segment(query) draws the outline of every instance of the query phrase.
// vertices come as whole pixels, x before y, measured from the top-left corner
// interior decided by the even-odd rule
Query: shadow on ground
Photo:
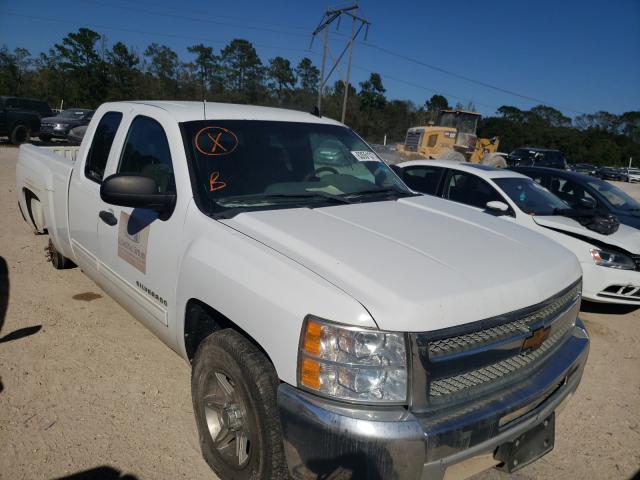
[[[101,466],[92,469],[71,474],[70,476],[58,477],[54,480],[139,480],[136,476],[130,474],[126,474],[109,466]]]
[[[631,313],[639,309],[640,306],[632,305],[610,304],[594,302],[583,300],[581,307],[581,312],[614,315],[623,315]]]
[[[9,282],[8,267],[5,259],[0,256],[0,332],[4,324],[4,321],[8,305],[9,297]]]

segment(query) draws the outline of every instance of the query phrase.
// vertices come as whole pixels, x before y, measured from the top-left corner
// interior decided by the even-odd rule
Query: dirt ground
[[[146,330],[77,269],[57,271],[46,263],[43,250],[48,238],[33,235],[17,210],[14,180],[17,149],[0,146],[0,479],[56,479],[89,470],[88,478],[135,478],[140,479],[215,478],[200,455],[190,399],[189,366]],[[640,466],[640,311],[591,305],[584,306],[582,315],[592,337],[592,347],[581,387],[557,422],[556,448],[544,458],[510,477],[492,470],[474,479],[577,479],[632,478]],[[640,186],[624,186],[640,196]]]

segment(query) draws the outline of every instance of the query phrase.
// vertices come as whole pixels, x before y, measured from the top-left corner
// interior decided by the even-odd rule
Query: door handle
[[[104,221],[107,225],[114,226],[117,224],[117,220],[114,214],[113,213],[108,211],[103,210],[99,212],[99,216],[102,221]]]

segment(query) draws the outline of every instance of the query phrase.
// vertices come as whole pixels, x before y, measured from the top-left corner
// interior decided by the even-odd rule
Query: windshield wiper
[[[402,191],[392,188],[381,188],[377,189],[373,189],[358,191],[342,195],[349,198],[364,196],[373,195],[389,195],[394,194],[404,196],[411,196],[418,195],[411,192],[406,192]]]
[[[323,192],[301,192],[299,193],[255,194],[251,195],[244,195],[229,197],[224,197],[217,199],[212,199],[212,203],[224,206],[224,204],[245,204],[241,206],[251,207],[254,204],[258,204],[262,202],[268,202],[271,200],[285,199],[286,200],[325,199],[337,203],[348,204],[353,202],[341,196]]]
[[[294,199],[297,198],[322,198],[341,203],[347,204],[354,203],[350,200],[349,200],[343,196],[331,194],[326,192],[316,191],[318,192],[294,193],[270,194],[261,195],[261,198],[267,199],[290,198]]]

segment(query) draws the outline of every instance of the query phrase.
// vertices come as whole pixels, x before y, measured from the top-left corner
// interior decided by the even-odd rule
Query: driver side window
[[[453,201],[480,208],[485,209],[488,202],[493,201],[499,201],[504,202],[502,196],[490,185],[484,180],[474,175],[465,172],[455,171],[450,171],[446,180],[444,188],[443,197]]]
[[[590,194],[579,184],[570,180],[558,177],[551,177],[550,186],[549,190],[555,195],[565,201],[570,207],[575,208],[580,207],[580,199],[585,198],[592,200],[597,205],[596,199]]]
[[[138,116],[132,122],[128,132],[117,173],[138,173],[153,178],[157,183],[159,193],[175,193],[176,189],[169,144],[164,129],[157,121],[145,116]]]

